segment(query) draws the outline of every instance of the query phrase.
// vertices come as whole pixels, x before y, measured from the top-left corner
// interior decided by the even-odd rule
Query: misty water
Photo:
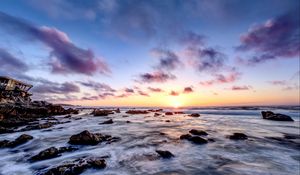
[[[0,149],[0,175],[25,175],[38,174],[48,169],[82,157],[106,157],[107,166],[104,170],[90,169],[84,171],[82,175],[95,174],[123,175],[138,174],[182,175],[211,174],[246,175],[251,174],[262,175],[266,174],[281,175],[299,174],[300,154],[299,150],[300,138],[292,140],[295,144],[283,143],[269,137],[282,137],[286,134],[299,135],[299,109],[277,109],[272,111],[290,115],[296,122],[283,122],[264,120],[260,116],[261,109],[246,110],[238,109],[217,109],[213,108],[201,109],[182,109],[186,114],[178,114],[167,116],[161,115],[154,118],[154,113],[124,116],[127,109],[123,108],[120,113],[113,114],[106,117],[95,117],[89,114],[92,110],[83,110],[77,115],[72,115],[71,119],[64,116],[54,116],[59,122],[72,121],[64,124],[58,124],[46,129],[12,133],[0,135],[1,140],[7,139],[12,140],[24,133],[35,137],[28,142],[15,148],[8,148]],[[102,143],[92,146],[79,146],[77,151],[64,153],[59,157],[32,163],[27,159],[43,150],[52,146],[58,147],[69,146],[68,141],[71,135],[79,133],[84,130],[115,136],[122,140],[110,144]],[[211,138],[216,141],[198,146],[186,140],[179,140],[180,135],[188,133],[192,128],[207,131],[208,135],[203,138]],[[235,132],[242,132],[250,137],[246,140],[236,141],[228,139],[227,136]],[[156,153],[157,149],[170,151],[176,156],[168,160],[159,158]],[[113,119],[113,124],[102,125],[98,124],[108,119]],[[198,118],[186,116],[196,112],[202,115]],[[46,121],[40,119],[41,123]]]

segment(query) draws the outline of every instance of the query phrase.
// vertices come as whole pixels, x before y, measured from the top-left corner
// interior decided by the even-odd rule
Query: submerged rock
[[[180,136],[180,139],[184,140],[182,139],[187,139],[187,140],[191,138],[193,136],[189,134],[184,134]]]
[[[205,144],[209,142],[205,139],[201,137],[197,136],[193,136],[187,140],[191,141],[192,143],[199,144]]]
[[[165,115],[173,115],[173,113],[171,112],[166,112]]]
[[[263,111],[261,112],[263,119],[269,120],[280,121],[294,121],[291,117],[286,115],[277,113],[273,113],[272,111]]]
[[[146,110],[129,110],[125,112],[128,114],[147,114],[150,112]]]
[[[200,114],[196,113],[193,113],[188,116],[192,117],[200,117]]]
[[[208,135],[205,131],[193,129],[188,132],[194,135]]]
[[[157,153],[163,158],[168,158],[166,159],[173,157],[175,156],[171,153],[172,152],[165,150],[167,151],[161,150],[156,150]]]
[[[49,147],[51,148],[48,148],[40,152],[36,155],[30,158],[32,159],[29,160],[35,161],[44,160],[53,158],[61,156],[61,153],[74,151],[78,149],[77,148],[71,147],[62,147],[58,148],[54,147]]]
[[[95,116],[107,116],[111,114],[114,114],[113,110],[100,110],[96,109],[98,110],[94,110],[91,114]]]
[[[112,119],[110,119],[105,121],[101,123],[98,124],[113,124],[114,123]]]
[[[242,133],[234,133],[234,134],[229,136],[229,139],[234,140],[244,140],[248,139],[248,136]]]

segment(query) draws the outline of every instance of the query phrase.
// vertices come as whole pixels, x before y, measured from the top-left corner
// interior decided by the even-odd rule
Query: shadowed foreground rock
[[[201,137],[197,136],[193,136],[189,134],[183,134],[185,135],[181,135],[180,138],[182,140],[187,140],[195,144],[205,144],[209,142],[205,139]]]
[[[76,145],[95,145],[101,142],[107,141],[105,142],[110,143],[120,140],[121,139],[117,137],[113,137],[109,135],[103,135],[100,133],[95,133],[95,134],[88,132],[90,131],[85,130],[78,134],[72,135],[70,138],[68,143]]]
[[[193,129],[188,132],[194,135],[208,135],[205,131]]]
[[[98,124],[113,124],[114,123],[112,119],[110,119],[105,121],[101,123]]]
[[[283,114],[275,113],[274,113],[270,111],[263,111],[261,112],[263,119],[269,120],[280,121],[294,121],[291,117]]]
[[[147,114],[150,112],[146,110],[129,110],[125,112],[128,114]]]
[[[30,160],[32,161],[36,161],[49,159],[61,156],[61,153],[74,151],[78,149],[77,148],[71,147],[62,147],[58,148],[54,147],[49,147],[51,148],[48,148],[42,151],[36,155],[31,158]]]
[[[92,158],[88,159],[80,159],[71,163],[63,164],[51,169],[42,174],[45,175],[78,175],[82,173],[86,170],[90,168],[100,169],[104,169],[106,166],[106,162],[104,159],[98,158]]]
[[[33,137],[29,135],[25,134],[23,134],[21,135],[13,141],[4,140],[0,141],[0,148],[3,147],[8,147],[13,148],[20,145],[25,143],[32,139],[33,139]]]
[[[196,113],[193,113],[188,116],[192,117],[200,117],[200,114]]]
[[[107,116],[111,114],[114,114],[113,110],[100,110],[96,109],[98,110],[94,110],[91,114],[95,116]]]

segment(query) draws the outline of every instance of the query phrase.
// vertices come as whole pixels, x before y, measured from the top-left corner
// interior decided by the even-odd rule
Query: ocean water
[[[295,175],[300,173],[300,153],[299,148],[300,138],[293,140],[296,144],[283,143],[268,137],[282,137],[286,134],[300,135],[299,108],[284,108],[274,107],[269,110],[290,115],[296,122],[282,122],[265,120],[261,119],[260,111],[270,108],[203,108],[179,109],[175,110],[187,113],[168,116],[162,116],[154,117],[154,113],[139,115],[129,115],[124,118],[126,108],[121,109],[121,113],[112,114],[106,117],[95,117],[89,114],[92,110],[83,110],[77,115],[73,115],[70,119],[63,116],[55,116],[60,122],[72,121],[68,123],[59,124],[47,129],[19,132],[0,135],[0,140],[12,140],[24,133],[32,135],[34,139],[13,149],[9,148],[0,149],[0,175],[27,175],[35,174],[69,161],[84,157],[99,157],[106,156],[107,167],[103,170],[89,169],[84,171],[83,175],[94,175],[98,174],[117,175],[145,174],[166,175],[200,175],[251,175]],[[69,146],[68,141],[71,135],[79,133],[84,130],[120,137],[120,141],[109,144],[102,143],[92,146],[79,146],[77,151],[64,153],[59,157],[47,160],[30,163],[27,159],[43,150],[52,146],[58,147]],[[185,140],[179,140],[180,135],[188,133],[190,129],[201,129],[209,134],[203,138],[211,138],[216,141],[201,145],[197,145]],[[249,140],[239,141],[233,141],[226,137],[235,132],[242,132],[249,136]],[[168,150],[176,156],[168,159],[157,158],[156,149]],[[99,123],[113,118],[114,124],[99,125]],[[196,112],[202,115],[197,118],[189,117],[187,114]],[[41,119],[41,123],[46,121]]]

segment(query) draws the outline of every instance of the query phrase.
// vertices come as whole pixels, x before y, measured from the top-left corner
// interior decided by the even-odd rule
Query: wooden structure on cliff
[[[12,78],[4,76],[0,76],[0,100],[6,99],[7,100],[14,102],[18,102],[25,103],[31,101],[30,96],[33,95],[28,92],[33,86],[31,85],[18,80],[16,80]]]

